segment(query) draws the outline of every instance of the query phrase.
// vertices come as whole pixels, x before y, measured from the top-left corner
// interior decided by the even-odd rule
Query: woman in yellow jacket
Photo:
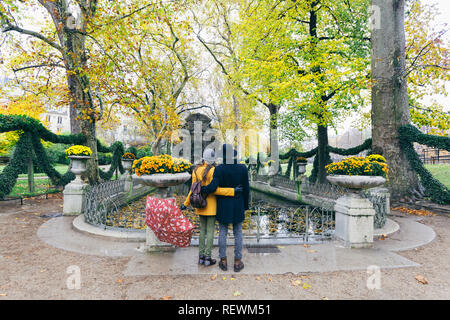
[[[199,215],[200,221],[199,250],[199,264],[203,264],[206,266],[214,265],[217,261],[211,258],[213,244],[217,203],[215,195],[226,196],[235,196],[235,188],[219,188],[212,194],[208,195],[206,208],[196,208],[195,211]],[[205,149],[203,156],[202,163],[194,169],[192,176],[192,183],[196,183],[197,179],[201,179],[201,185],[205,186],[211,183],[215,167],[215,157],[213,149]],[[181,210],[185,210],[190,204],[191,191],[190,191],[184,203],[180,208]]]

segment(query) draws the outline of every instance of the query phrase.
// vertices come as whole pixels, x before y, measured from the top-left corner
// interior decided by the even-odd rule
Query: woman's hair
[[[215,167],[216,163],[215,162],[211,164],[209,162],[208,165],[206,167],[201,180],[202,182],[206,183],[206,178],[208,174],[208,173],[211,169],[211,168]],[[206,163],[204,162],[206,161],[202,160],[202,163],[196,166],[197,167],[194,170],[196,174],[198,168],[204,164]]]

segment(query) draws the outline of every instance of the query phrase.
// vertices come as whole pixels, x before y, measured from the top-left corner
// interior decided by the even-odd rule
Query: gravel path
[[[450,299],[450,219],[446,216],[423,217],[422,223],[431,226],[438,236],[431,244],[412,250],[398,253],[422,266],[415,268],[393,269],[381,270],[381,289],[369,290],[366,285],[368,274],[364,271],[273,275],[247,275],[235,274],[233,278],[229,275],[224,279],[221,275],[213,280],[209,275],[187,276],[142,276],[124,277],[123,273],[130,257],[118,258],[83,255],[54,248],[40,241],[36,234],[39,227],[48,219],[39,216],[44,213],[62,212],[61,194],[49,195],[49,199],[26,199],[22,207],[16,203],[0,203],[0,300],[7,299],[184,299],[225,299],[229,300],[250,299]],[[67,289],[67,280],[71,275],[66,272],[71,265],[79,267],[81,278],[81,289]],[[428,284],[421,284],[415,278],[419,275],[427,279]],[[398,211],[394,214],[404,215]]]

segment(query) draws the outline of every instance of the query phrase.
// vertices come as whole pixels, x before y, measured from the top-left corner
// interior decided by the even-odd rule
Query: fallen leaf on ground
[[[283,246],[279,245],[277,247],[280,249],[286,248]]]
[[[257,275],[256,280],[261,280],[261,278],[262,277],[258,276]]]
[[[325,297],[320,298],[323,300],[330,300],[328,298],[324,296]]]
[[[425,216],[432,216],[436,215],[432,212],[427,210],[419,210],[411,209],[403,207],[398,207],[394,208],[391,209],[398,211],[414,215]]]
[[[428,284],[428,280],[421,275],[417,275],[415,278],[418,282],[424,284]]]
[[[302,287],[304,287],[302,288],[306,290],[311,289],[311,286],[309,284],[305,283],[304,282]]]
[[[215,280],[217,278],[217,274],[215,274],[210,277],[211,280]]]
[[[46,271],[45,269],[41,269],[40,272],[42,273]]]
[[[119,278],[115,281],[118,283],[122,283],[123,281],[124,280]]]
[[[307,250],[308,253],[314,253],[318,251],[314,250],[310,249],[312,250]]]
[[[302,245],[306,248],[310,247],[308,246],[310,245],[304,244]]]
[[[235,280],[235,278],[233,277],[231,277],[230,280]]]
[[[165,297],[161,297],[160,300],[169,300],[173,297],[169,296],[163,296]]]
[[[3,296],[7,296],[7,294],[5,293],[0,293],[0,296],[5,297]]]
[[[222,280],[226,280],[227,278],[226,277],[222,277]]]
[[[232,294],[235,296],[239,296],[242,294],[238,291],[236,291]]]
[[[387,238],[386,234],[383,234],[377,239],[381,240],[385,240]]]
[[[272,281],[272,277],[269,277],[268,280],[271,281]]]

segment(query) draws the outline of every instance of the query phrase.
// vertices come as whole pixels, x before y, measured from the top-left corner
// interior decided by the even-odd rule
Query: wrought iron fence
[[[124,191],[125,180],[114,180],[87,187],[84,206],[84,212],[85,222],[97,226],[105,228],[132,228],[134,227],[129,225],[138,220],[133,218],[129,214],[125,214],[127,211],[121,208],[126,205],[126,194]],[[133,211],[129,210],[128,211],[133,215]]]
[[[261,175],[254,173],[252,176],[252,180],[254,181],[266,183],[268,182],[268,175]]]
[[[293,180],[286,177],[282,175],[277,174],[277,175],[270,176],[269,181],[270,185],[276,187],[280,187],[296,192],[297,190],[297,186],[296,181]]]
[[[335,228],[335,216],[333,211],[322,208],[307,205],[278,207],[270,205],[264,201],[259,201],[252,204],[244,221],[243,231],[244,237],[251,238],[256,238],[257,242],[263,239],[268,240],[287,239],[285,238],[296,239],[302,242],[315,242],[329,240],[332,238]]]
[[[334,200],[338,199],[339,197],[343,196],[349,192],[346,188],[345,188],[327,183],[321,184],[323,183],[312,183],[307,179],[303,179],[301,186],[301,192],[307,194],[312,194],[318,196],[330,198]]]

